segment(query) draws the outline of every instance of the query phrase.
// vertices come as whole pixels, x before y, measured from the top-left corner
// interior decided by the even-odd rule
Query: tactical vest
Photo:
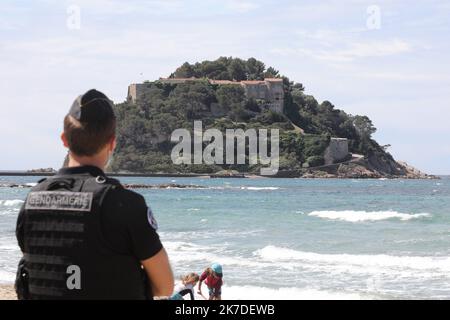
[[[145,299],[149,297],[147,278],[138,259],[130,253],[117,252],[103,236],[102,216],[102,204],[109,190],[122,187],[118,181],[101,176],[95,177],[88,175],[60,175],[41,181],[27,196],[23,213],[23,225],[24,229],[23,248],[24,254],[19,266],[15,287],[21,289],[23,299]]]

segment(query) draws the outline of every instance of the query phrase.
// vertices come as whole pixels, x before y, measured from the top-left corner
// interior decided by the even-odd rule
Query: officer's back
[[[117,180],[106,177],[103,170],[115,147],[115,133],[116,121],[111,103],[105,95],[95,90],[91,90],[76,99],[64,121],[63,143],[69,150],[67,166],[59,171],[56,176],[41,181],[30,192],[19,214],[16,233],[23,256],[19,265],[16,286],[19,299],[142,299],[170,295],[173,287],[173,278],[166,253],[156,232],[156,221],[142,196],[129,190],[125,190]]]

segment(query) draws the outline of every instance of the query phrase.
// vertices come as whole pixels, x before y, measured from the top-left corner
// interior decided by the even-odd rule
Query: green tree
[[[176,69],[176,70],[171,76],[171,77],[178,78],[187,78],[194,77],[195,75],[194,69],[192,65],[191,65],[187,62],[186,61],[183,65]]]
[[[246,99],[244,89],[239,85],[223,85],[218,87],[216,91],[216,97],[219,104],[226,110],[230,110],[234,107],[243,107]]]
[[[264,63],[255,59],[256,58],[249,58],[246,63],[247,67],[247,79],[250,80],[263,80],[265,67]]]
[[[372,135],[376,132],[377,129],[374,126],[371,120],[366,116],[361,116],[357,115],[353,117],[353,124],[359,136],[364,139],[370,139]]]
[[[244,61],[240,59],[233,59],[229,65],[228,68],[228,72],[230,76],[233,80],[239,81],[246,80],[247,78],[247,69],[246,65]]]
[[[279,77],[279,71],[273,68],[274,67],[270,67],[265,71],[264,76],[266,78],[275,78]]]

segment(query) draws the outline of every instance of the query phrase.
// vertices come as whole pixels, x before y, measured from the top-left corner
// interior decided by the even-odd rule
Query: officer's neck
[[[100,153],[96,155],[87,157],[88,156],[78,156],[73,154],[69,154],[69,161],[67,167],[91,166],[94,166],[104,171],[105,167],[105,165],[107,162],[108,156]]]

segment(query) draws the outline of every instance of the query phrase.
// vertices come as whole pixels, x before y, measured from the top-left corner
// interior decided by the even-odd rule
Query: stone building
[[[348,139],[346,138],[331,138],[329,146],[327,148],[324,153],[325,165],[329,165],[347,160],[349,157],[349,152]]]
[[[279,78],[267,78],[263,80],[259,80],[239,81],[241,82],[226,80],[218,80],[208,79],[209,83],[217,85],[241,85],[244,89],[247,97],[252,98],[260,102],[267,108],[276,112],[283,113],[284,109],[284,91],[283,80]],[[140,99],[144,94],[147,87],[145,83],[141,84],[130,84],[128,88],[128,93],[127,100],[134,103]],[[205,81],[202,79],[191,77],[193,78],[160,78],[159,81],[164,83],[177,84],[198,81]]]
[[[142,97],[144,93],[146,88],[146,84],[144,83],[140,83],[142,84],[130,84],[128,87],[127,101],[135,103]]]
[[[247,97],[252,98],[258,100],[262,100],[267,103],[267,107],[272,110],[276,112],[283,113],[284,109],[284,93],[283,80],[278,78],[267,78],[262,81],[241,81],[240,83],[244,88]]]

